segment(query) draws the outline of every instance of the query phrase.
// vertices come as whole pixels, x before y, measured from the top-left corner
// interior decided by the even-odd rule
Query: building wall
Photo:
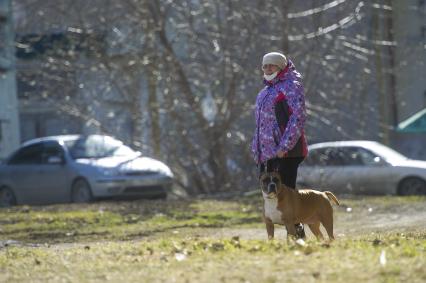
[[[426,1],[422,0],[397,0],[392,2],[393,6],[393,33],[396,44],[395,51],[396,90],[398,123],[401,122],[426,107],[426,5]],[[426,133],[408,133],[392,131],[390,136],[391,140],[390,145],[408,157],[414,159],[426,160]]]
[[[391,147],[395,149],[403,154],[409,158],[419,160],[426,160],[426,147],[424,146],[426,143],[426,134],[422,133],[406,133],[392,132],[391,136],[392,138]]]
[[[58,112],[53,105],[48,105],[46,102],[42,103],[39,101],[23,101],[21,100],[19,105],[21,141],[26,141],[38,137],[66,134],[77,134],[82,132],[82,125],[81,121],[72,116],[61,113]]]
[[[20,138],[17,98],[16,95],[16,75],[14,55],[14,35],[10,0],[0,1],[0,160],[5,158],[14,150],[19,146]]]
[[[395,65],[397,74],[396,79],[396,90],[398,105],[398,122],[403,121],[415,113],[426,107],[426,10],[426,1],[412,0],[398,0],[393,2],[393,17],[394,37],[397,44],[395,51]]]

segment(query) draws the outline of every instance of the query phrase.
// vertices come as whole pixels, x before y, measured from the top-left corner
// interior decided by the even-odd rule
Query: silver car
[[[83,136],[77,135],[64,135],[36,139],[26,142],[0,166],[0,206],[8,206],[16,204],[40,204],[66,202],[88,202],[98,198],[122,196],[123,197],[141,197],[166,198],[168,190],[173,182],[173,174],[167,165],[157,160],[141,156],[141,153],[133,150],[120,141],[108,136],[96,135]]]
[[[330,142],[314,144],[309,147],[309,155],[299,168],[298,185],[329,190],[339,193],[360,194],[380,194],[403,195],[426,194],[426,161],[414,160],[409,159],[396,151],[382,144],[372,141],[342,141],[340,142]]]

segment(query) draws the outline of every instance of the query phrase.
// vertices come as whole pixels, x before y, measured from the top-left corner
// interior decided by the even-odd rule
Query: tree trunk
[[[152,144],[155,157],[160,158],[161,156],[161,133],[159,117],[159,108],[157,96],[157,80],[154,72],[155,70],[153,67],[152,61],[148,66],[146,74],[148,78],[148,103],[149,113],[151,125],[151,132]]]

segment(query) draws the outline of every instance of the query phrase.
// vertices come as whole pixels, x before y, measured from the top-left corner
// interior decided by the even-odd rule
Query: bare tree
[[[221,191],[243,190],[252,185],[256,177],[254,165],[249,148],[253,131],[253,105],[258,91],[262,86],[260,59],[264,53],[274,50],[282,51],[295,61],[297,68],[303,73],[309,114],[307,132],[310,141],[355,138],[373,138],[382,136],[384,123],[370,123],[382,115],[375,110],[382,104],[377,93],[385,94],[384,86],[390,78],[387,71],[394,64],[389,61],[384,62],[381,53],[388,52],[386,58],[392,58],[391,50],[373,43],[381,40],[392,41],[391,23],[387,23],[388,29],[379,28],[380,16],[387,12],[363,1],[339,0],[335,1],[221,0],[199,1],[135,0],[109,1],[55,1],[25,0],[17,6],[34,15],[29,22],[20,25],[22,30],[39,29],[34,33],[40,43],[47,35],[60,34],[63,38],[43,49],[43,53],[30,52],[38,57],[30,62],[37,68],[38,78],[34,80],[34,72],[20,72],[21,80],[38,85],[40,99],[59,105],[59,109],[95,126],[97,131],[122,137],[124,128],[131,124],[126,142],[138,149],[167,161],[176,173],[179,184],[192,193],[209,193]],[[35,44],[28,34],[17,43],[22,50]]]

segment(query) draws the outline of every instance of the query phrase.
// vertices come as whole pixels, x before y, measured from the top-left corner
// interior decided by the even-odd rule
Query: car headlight
[[[174,176],[171,170],[167,165],[163,164],[162,163],[160,167],[159,165],[159,172],[167,176],[168,177],[173,178]]]
[[[169,177],[171,178],[175,177],[174,176],[171,170],[166,166],[165,167],[165,168],[164,172],[165,170],[164,174]]]

